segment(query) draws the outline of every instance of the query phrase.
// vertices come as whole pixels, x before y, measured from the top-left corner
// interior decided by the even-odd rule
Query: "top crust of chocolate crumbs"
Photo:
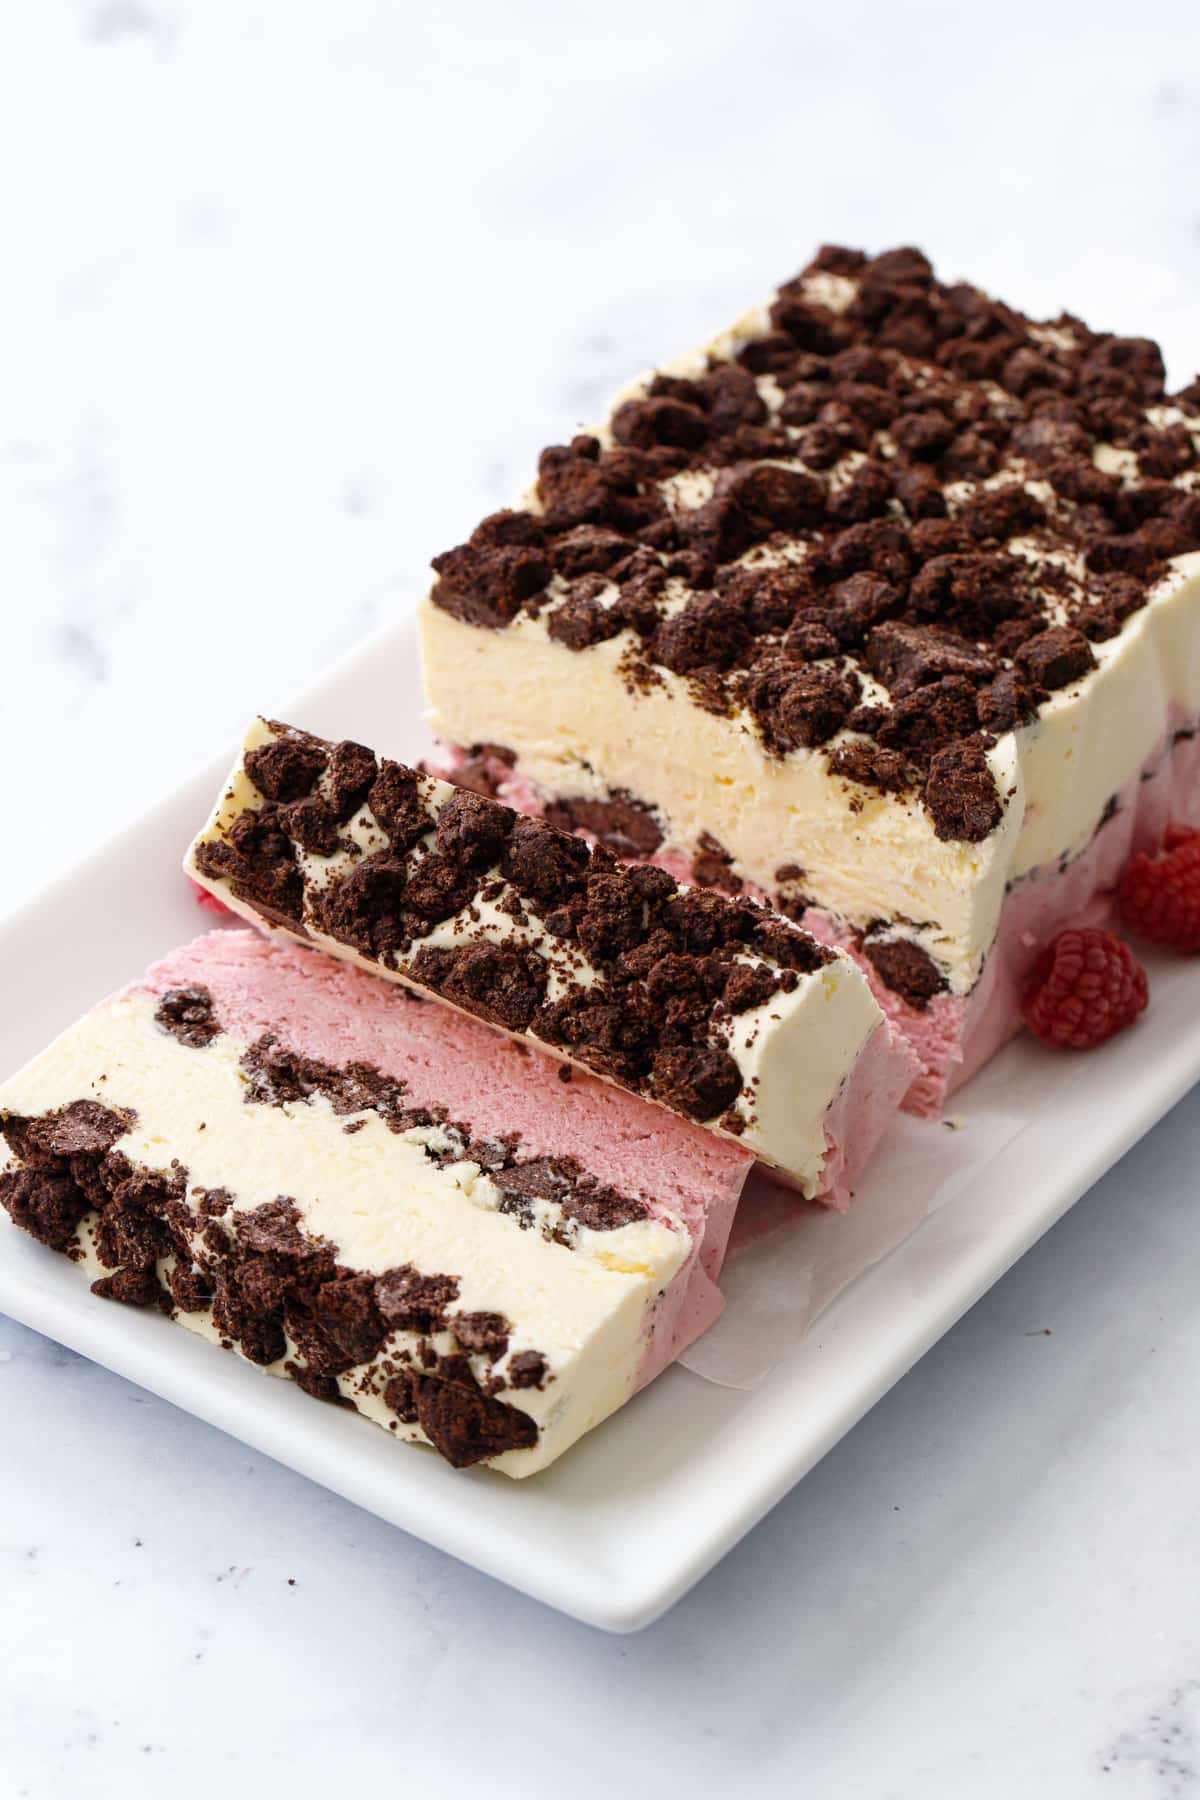
[[[585,435],[543,453],[538,490],[544,512],[495,514],[438,562],[433,603],[476,626],[503,628],[520,613],[544,613],[551,636],[577,653],[624,631],[623,673],[634,691],[672,674],[711,712],[747,712],[770,755],[815,751],[843,730],[865,670],[887,687],[888,700],[849,720],[859,741],[835,747],[834,768],[859,784],[916,796],[941,836],[976,832],[1001,810],[990,776],[974,758],[970,801],[933,759],[976,731],[1011,731],[1031,722],[1050,694],[1091,672],[1095,652],[1146,600],[1173,557],[1200,548],[1200,501],[1195,494],[1200,383],[1174,397],[1192,427],[1152,411],[1165,402],[1162,354],[1151,341],[1094,329],[1073,315],[1039,323],[968,284],[940,282],[925,255],[908,246],[876,256],[828,245],[772,299],[769,328],[694,378],[657,375],[613,416],[614,446]],[[974,690],[974,716],[929,710],[918,743],[904,743],[893,712],[916,688],[953,676]],[[1131,454],[1137,472],[1122,481],[1095,466],[1101,444]],[[692,505],[665,485],[692,471],[710,480]],[[836,312],[821,284],[832,275],[850,286]]]

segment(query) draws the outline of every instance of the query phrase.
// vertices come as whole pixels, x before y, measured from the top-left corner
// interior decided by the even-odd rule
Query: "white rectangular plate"
[[[669,1607],[788,1491],[1036,1239],[1200,1077],[1200,960],[1152,966],[1153,1005],[1137,1029],[1090,1058],[1055,1057],[1024,1041],[1013,1045],[965,1091],[959,1109],[969,1124],[973,1112],[1020,1104],[1028,1121],[959,1193],[894,1252],[851,1286],[753,1392],[720,1388],[676,1367],[543,1475],[517,1484],[479,1469],[455,1473],[434,1456],[401,1447],[356,1417],[323,1406],[161,1319],[93,1299],[76,1269],[0,1219],[0,1308],[421,1538],[563,1611],[611,1631],[639,1629]],[[232,751],[0,929],[0,1073],[8,1074],[91,1004],[173,946],[210,927],[178,869],[181,851],[207,812]],[[354,738],[411,761],[424,743],[414,631],[406,622],[371,641],[282,716],[324,734]],[[932,1193],[945,1172],[949,1133],[929,1125],[928,1181]],[[886,1193],[886,1153],[874,1165],[859,1201]]]

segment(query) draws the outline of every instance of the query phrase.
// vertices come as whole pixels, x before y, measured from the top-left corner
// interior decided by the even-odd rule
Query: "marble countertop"
[[[1158,334],[1179,381],[1200,362],[1200,18],[1191,3],[1008,5],[994,16],[953,3],[805,5],[780,0],[394,5],[365,0],[41,0],[0,10],[0,155],[7,173],[0,314],[0,739],[12,793],[36,797],[0,850],[0,911],[17,904],[418,594],[426,561],[516,488],[539,445],[570,432],[624,376],[735,314],[829,238],[878,248],[909,240],[1033,310],[1070,307],[1116,329]],[[6,1800],[408,1788],[505,1796],[647,1790],[903,1800],[1200,1796],[1200,1549],[1198,1092],[1131,1154],[684,1603],[639,1638],[611,1640],[518,1598],[36,1335],[0,1320],[0,1792]]]

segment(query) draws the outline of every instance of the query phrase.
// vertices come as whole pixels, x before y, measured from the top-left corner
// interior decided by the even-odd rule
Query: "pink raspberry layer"
[[[753,1159],[735,1144],[578,1071],[567,1084],[559,1078],[557,1061],[534,1054],[454,1011],[410,997],[407,991],[312,951],[242,930],[221,930],[199,938],[154,966],[136,988],[155,992],[196,983],[208,986],[223,1029],[250,1042],[267,1032],[300,1054],[339,1066],[364,1060],[405,1085],[414,1105],[444,1108],[485,1138],[518,1131],[525,1155],[573,1155],[602,1181],[647,1199],[653,1211],[668,1210],[684,1218],[693,1250],[656,1307],[639,1386],[660,1371],[718,1317],[724,1303],[716,1285],[737,1203]]]
[[[1168,821],[1200,826],[1200,725],[1174,708],[1166,734],[1139,772],[1117,793],[1107,818],[1084,850],[1064,866],[1056,862],[1031,871],[1012,885],[1002,905],[997,935],[974,989],[966,996],[940,995],[919,1011],[884,985],[845,924],[813,907],[805,911],[803,925],[815,938],[845,951],[859,964],[890,1023],[909,1042],[916,1061],[916,1073],[903,1099],[903,1109],[920,1117],[937,1117],[947,1099],[1011,1039],[1021,1027],[1021,1004],[1028,977],[1041,949],[1059,931],[1073,925],[1108,925],[1112,920],[1114,891],[1132,855],[1160,848]],[[520,810],[539,815],[545,808],[531,783],[501,758],[486,758],[486,772],[497,785],[498,797]],[[684,882],[694,878],[691,859],[668,851],[650,859]],[[442,750],[438,770],[453,773],[467,754],[451,747]],[[769,896],[748,883],[746,893],[769,901]]]

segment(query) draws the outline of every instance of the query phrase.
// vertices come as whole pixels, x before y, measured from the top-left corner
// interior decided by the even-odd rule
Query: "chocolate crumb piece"
[[[815,664],[798,665],[783,657],[773,657],[752,670],[746,686],[746,701],[769,747],[782,755],[799,746],[812,749],[826,742],[844,725],[857,697],[856,683],[833,667]]]
[[[560,1063],[556,1072],[558,1080],[565,1085],[569,1085],[573,1079],[573,1071],[571,1065],[567,1063]]]
[[[701,886],[715,887],[731,894],[740,893],[744,886],[743,880],[732,872],[733,857],[710,833],[702,832],[699,836],[697,854],[693,862],[692,879]]]
[[[338,822],[335,814],[320,794],[311,794],[302,799],[287,804],[279,808],[279,822],[288,835],[310,854],[331,857],[342,847],[337,828]]]
[[[1054,626],[1029,639],[1018,648],[1015,659],[1019,670],[1033,686],[1052,691],[1063,687],[1086,674],[1095,666],[1095,658],[1089,642],[1081,632],[1071,627]]]
[[[196,861],[201,872],[218,881],[228,881],[234,894],[271,922],[285,924],[292,932],[303,933],[299,918],[303,909],[303,879],[290,840],[278,825],[278,809],[271,803],[259,810],[248,809],[231,825],[228,842],[205,841],[196,848]]]
[[[193,1048],[206,1048],[221,1032],[221,1025],[215,1017],[213,995],[205,985],[197,985],[167,990],[162,994],[154,1016],[156,1024],[183,1045]]]
[[[395,852],[401,853],[409,849],[433,828],[433,822],[423,801],[417,777],[414,772],[397,763],[385,759],[365,798],[371,812],[388,837]]]
[[[413,979],[465,1010],[514,1032],[525,1030],[533,1020],[545,992],[548,975],[545,960],[533,949],[518,949],[487,943],[476,943],[453,948],[420,947],[410,967]]]
[[[528,1350],[517,1353],[509,1359],[506,1373],[509,1386],[515,1389],[535,1388],[540,1389],[548,1376],[548,1366],[543,1355],[535,1350]]]
[[[732,967],[725,983],[722,997],[730,1012],[735,1015],[754,1007],[764,1004],[779,990],[780,983],[777,974],[765,965],[737,962]]]
[[[655,1098],[672,1109],[698,1121],[714,1118],[734,1104],[741,1092],[742,1076],[737,1064],[727,1051],[717,1047],[679,1046],[662,1050],[654,1057],[653,1076]]]
[[[985,730],[995,733],[1006,732],[1031,721],[1036,714],[1036,702],[1030,689],[1013,671],[1003,670],[987,685],[978,691],[975,704],[979,724]]]
[[[971,681],[985,681],[996,672],[996,661],[965,640],[927,626],[888,621],[880,624],[871,632],[866,648],[866,664],[897,700],[919,688],[947,676],[960,676]]]
[[[417,1422],[429,1441],[454,1468],[462,1468],[518,1450],[530,1449],[537,1443],[538,1427],[528,1414],[484,1394],[477,1385],[425,1375],[420,1377],[416,1389]]]
[[[946,746],[933,756],[924,791],[924,804],[933,819],[936,835],[942,840],[983,841],[1000,822],[1004,810],[982,744],[977,740],[968,739]]]
[[[607,799],[568,797],[552,801],[546,808],[546,821],[557,829],[567,831],[587,831],[621,857],[651,856],[662,844],[662,833],[652,808],[623,790],[614,790]]]
[[[417,1424],[417,1388],[420,1377],[415,1370],[403,1369],[387,1381],[383,1391],[384,1402],[404,1423]]]
[[[339,1278],[321,1283],[312,1306],[317,1324],[339,1353],[352,1366],[372,1360],[380,1350],[388,1329],[375,1300],[375,1279],[367,1274],[354,1275],[341,1270]]]
[[[872,941],[869,937],[864,946],[864,951],[884,984],[917,1011],[925,1011],[930,1001],[948,985],[945,977],[928,953],[914,941],[904,938]]]
[[[451,1276],[422,1274],[408,1264],[377,1277],[375,1284],[375,1303],[381,1316],[389,1328],[428,1334],[448,1328],[447,1310],[458,1298],[459,1286],[457,1278]]]
[[[79,1224],[90,1208],[90,1198],[69,1174],[48,1168],[20,1167],[0,1174],[0,1202],[15,1224],[53,1251],[65,1251],[74,1243]]]
[[[649,648],[654,659],[678,674],[690,673],[702,667],[724,669],[739,659],[748,648],[750,637],[741,609],[735,602],[717,593],[695,596],[684,609],[659,625]]]
[[[433,559],[433,567],[440,577],[431,594],[435,604],[463,622],[478,626],[497,628],[509,624],[524,604],[544,589],[552,574],[543,526],[532,515],[522,512],[502,512],[485,519],[467,542]]]
[[[267,1255],[306,1258],[327,1253],[326,1248],[301,1230],[299,1210],[294,1200],[282,1195],[275,1200],[250,1209],[235,1212],[234,1227],[238,1242],[247,1250]]]
[[[168,1297],[160,1285],[154,1267],[120,1268],[112,1275],[98,1279],[91,1284],[91,1291],[93,1295],[140,1308],[169,1304]]]
[[[502,1314],[491,1312],[469,1312],[456,1314],[450,1321],[450,1327],[463,1351],[485,1353],[495,1361],[505,1354],[512,1325]]]
[[[313,909],[320,928],[368,956],[382,957],[403,947],[408,940],[403,913],[404,906],[411,903],[404,864],[386,852],[363,859],[350,874],[315,895]],[[437,910],[432,888],[426,884],[419,897],[426,906]],[[450,912],[457,910],[457,904],[450,904]]]
[[[573,888],[587,870],[590,858],[586,845],[535,819],[518,816],[507,843],[502,864],[502,873],[519,891],[535,900],[554,901]]]
[[[362,805],[378,773],[378,764],[374,753],[367,747],[350,740],[342,740],[334,745],[329,755],[328,774],[328,800],[338,823],[346,823]]]
[[[128,1109],[111,1109],[91,1100],[79,1100],[37,1117],[26,1117],[13,1113],[0,1114],[0,1130],[13,1153],[21,1162],[34,1169],[57,1168],[62,1160],[77,1156],[101,1157],[136,1124],[136,1114]]]
[[[267,799],[277,802],[296,801],[309,794],[318,778],[326,768],[328,759],[325,747],[316,741],[301,734],[289,733],[246,753],[244,764],[251,781]]]
[[[613,637],[624,627],[626,620],[619,605],[603,606],[597,596],[607,588],[607,582],[601,576],[584,576],[574,583],[561,604],[550,613],[547,620],[547,631],[551,639],[574,651],[580,651]]]
[[[205,1311],[212,1302],[214,1291],[212,1284],[202,1270],[189,1259],[178,1255],[168,1277],[171,1296],[178,1309],[183,1312],[192,1313]]]
[[[562,1201],[563,1210],[567,1217],[590,1230],[605,1232],[622,1228],[630,1224],[639,1222],[649,1216],[649,1210],[643,1202],[631,1196],[623,1194],[610,1186],[597,1184],[593,1178],[585,1177],[574,1182]]]
[[[436,837],[438,852],[467,869],[482,870],[499,860],[515,817],[510,809],[465,790],[458,790],[448,798],[438,814]]]
[[[870,743],[847,743],[838,747],[831,755],[829,765],[832,772],[858,785],[874,788],[882,792],[900,794],[911,786],[912,778],[907,759],[899,753]]]
[[[311,1398],[346,1409],[357,1410],[352,1400],[341,1393],[336,1377],[332,1374],[319,1372],[303,1364],[289,1359],[284,1365],[285,1373]]]

